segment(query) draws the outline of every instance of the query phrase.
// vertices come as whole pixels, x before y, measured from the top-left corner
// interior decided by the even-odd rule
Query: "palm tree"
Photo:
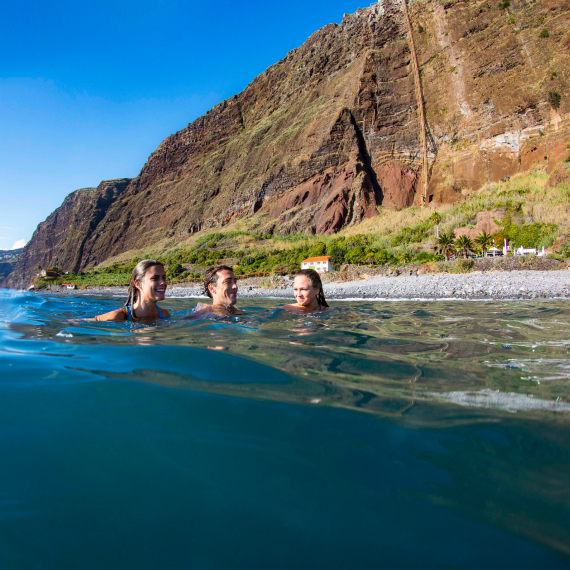
[[[479,245],[482,249],[483,257],[486,257],[487,253],[487,249],[493,242],[492,237],[483,230],[475,239],[475,243]]]
[[[441,234],[438,239],[438,248],[441,253],[445,256],[447,262],[449,260],[449,256],[455,252],[455,242],[453,234],[451,232]]]
[[[466,260],[467,256],[467,251],[469,251],[473,249],[473,244],[470,238],[466,235],[461,235],[457,240],[457,245],[460,251],[463,251],[464,257]]]
[[[442,217],[438,212],[434,212],[430,217],[429,219],[436,225],[436,235],[438,241],[439,239],[439,225],[442,221]]]

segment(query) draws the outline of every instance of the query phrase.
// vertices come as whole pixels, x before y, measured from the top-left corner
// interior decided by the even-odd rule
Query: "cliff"
[[[62,205],[43,222],[39,224],[32,237],[21,253],[12,273],[7,280],[8,286],[17,287],[25,286],[33,275],[38,274],[38,264],[43,268],[58,266],[67,271],[77,272],[84,264],[84,249],[87,242],[98,230],[99,223],[104,219],[116,216],[122,205],[118,199],[127,189],[130,179],[103,181],[97,188],[87,188],[76,190],[66,197]]]
[[[377,214],[378,206],[400,209],[414,205],[455,201],[485,184],[529,168],[547,165],[556,181],[560,176],[559,162],[567,157],[570,134],[568,87],[570,80],[570,2],[561,0],[525,1],[436,0],[409,2],[409,29],[401,1],[383,0],[313,34],[305,43],[260,75],[241,93],[225,101],[160,144],[135,179],[96,214],[88,214],[90,189],[76,192],[39,227],[13,274],[26,280],[37,263],[48,264],[59,261],[65,270],[91,266],[123,251],[145,247],[167,237],[179,241],[202,229],[224,225],[239,217],[255,217],[255,227],[264,233],[308,232],[327,235]],[[90,222],[74,226],[73,232],[61,233],[61,216],[77,219],[75,209],[83,211],[79,218]],[[425,147],[430,185],[422,185]],[[423,142],[420,102],[425,110],[425,146]],[[414,51],[417,59],[420,86],[414,74]],[[57,238],[45,239],[52,224]]]

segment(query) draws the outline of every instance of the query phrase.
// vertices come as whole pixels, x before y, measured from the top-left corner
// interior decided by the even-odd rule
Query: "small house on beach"
[[[330,261],[330,256],[322,256],[320,257],[311,257],[306,259],[302,261],[301,266],[302,269],[313,269],[320,273],[325,273],[330,271],[334,271],[334,267],[332,265]]]
[[[59,272],[51,270],[44,270],[46,269],[42,270],[41,271],[39,275],[40,276],[45,280],[51,279],[59,277]]]

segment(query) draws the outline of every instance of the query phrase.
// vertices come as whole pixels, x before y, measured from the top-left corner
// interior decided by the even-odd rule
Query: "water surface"
[[[329,314],[300,317],[279,310],[279,300],[243,300],[246,315],[229,319],[184,320],[196,301],[170,298],[165,304],[174,318],[148,326],[137,323],[103,323],[71,320],[117,308],[117,299],[42,296],[4,291],[0,293],[0,356],[3,372],[0,382],[0,568],[503,568],[570,567],[570,491],[569,385],[570,303],[562,301],[496,302],[336,302]]]

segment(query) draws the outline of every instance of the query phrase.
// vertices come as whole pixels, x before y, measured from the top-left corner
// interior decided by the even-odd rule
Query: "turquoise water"
[[[183,320],[196,301],[171,298],[164,304],[175,316],[154,326],[73,321],[118,307],[117,299],[43,296],[0,290],[0,439],[0,568],[160,568],[570,568],[570,420],[569,391],[570,303],[562,301],[464,303],[336,302],[330,314],[301,318],[277,309],[278,300],[244,300],[245,317],[196,321]]]

